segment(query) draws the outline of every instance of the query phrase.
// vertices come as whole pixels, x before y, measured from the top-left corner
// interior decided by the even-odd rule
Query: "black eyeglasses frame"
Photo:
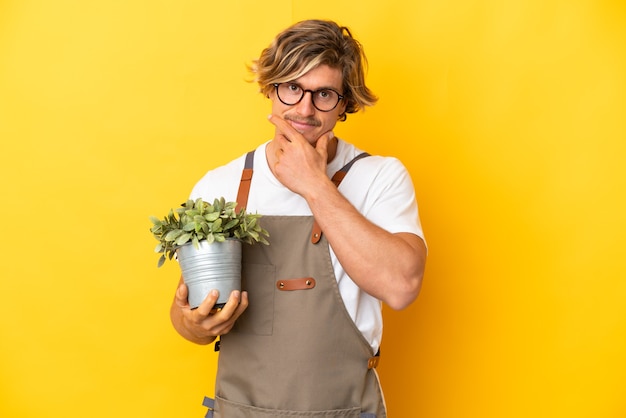
[[[311,94],[311,100],[314,107],[318,110],[322,112],[329,112],[335,109],[341,101],[346,97],[335,90],[331,88],[321,88],[316,90],[304,89],[296,83],[289,82],[287,83],[273,83],[272,85],[275,87],[276,95],[281,102],[282,103],[288,106],[294,106],[301,102],[307,92]],[[337,102],[331,109],[325,110],[320,109],[315,103],[314,97],[316,93],[324,90],[328,90],[332,91],[337,94],[338,98]],[[281,84],[290,84],[298,86],[302,90],[302,94],[299,100],[294,103],[287,103],[279,96],[278,89]]]

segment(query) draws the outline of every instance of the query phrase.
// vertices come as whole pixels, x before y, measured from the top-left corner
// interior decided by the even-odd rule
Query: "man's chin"
[[[315,148],[317,144],[319,138],[311,139],[306,136],[305,137],[305,138],[309,144]]]

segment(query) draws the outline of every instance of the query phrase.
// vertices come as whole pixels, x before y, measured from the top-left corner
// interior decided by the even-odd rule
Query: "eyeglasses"
[[[273,86],[275,87],[278,98],[284,105],[292,106],[299,103],[307,92],[311,93],[311,99],[314,107],[320,111],[325,112],[332,111],[344,97],[344,96],[332,89],[328,88],[324,88],[313,91],[313,90],[304,89],[296,83],[274,83]]]

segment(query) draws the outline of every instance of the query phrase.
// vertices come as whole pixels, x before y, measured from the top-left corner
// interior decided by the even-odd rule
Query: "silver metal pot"
[[[191,308],[197,308],[213,288],[219,291],[219,297],[215,307],[221,307],[225,304],[233,290],[241,290],[241,265],[242,243],[235,239],[228,239],[224,242],[214,242],[209,244],[205,241],[201,241],[197,249],[191,242],[177,249],[177,256],[185,283],[189,290],[188,300]]]

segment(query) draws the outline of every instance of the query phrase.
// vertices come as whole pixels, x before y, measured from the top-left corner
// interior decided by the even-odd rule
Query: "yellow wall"
[[[206,170],[239,155],[270,136],[269,104],[246,82],[244,64],[259,53],[279,30],[296,20],[312,17],[333,18],[349,26],[365,46],[370,60],[370,85],[382,98],[375,108],[349,118],[337,133],[371,152],[400,156],[413,175],[431,251],[426,280],[418,302],[404,312],[385,311],[387,325],[380,371],[392,417],[626,417],[626,264],[626,122],[626,7],[622,1],[490,0],[318,1],[69,1],[6,0],[0,3],[0,171],[2,178],[0,286],[0,417],[202,417],[201,397],[212,392],[215,355],[210,348],[194,346],[180,339],[169,325],[168,308],[178,276],[176,265],[157,270],[148,216],[159,215],[186,198],[193,184]]]

